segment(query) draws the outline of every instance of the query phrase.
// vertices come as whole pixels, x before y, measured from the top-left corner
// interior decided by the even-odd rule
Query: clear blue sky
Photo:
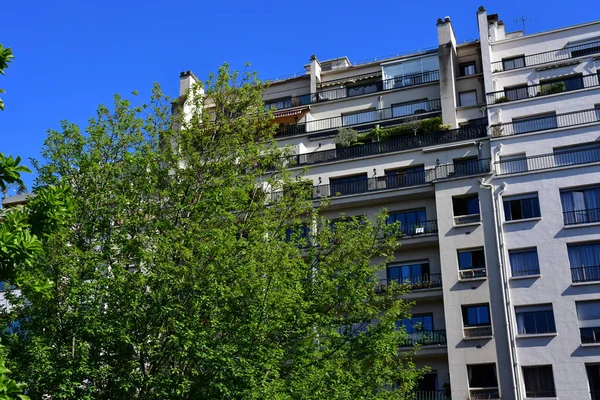
[[[234,1],[80,0],[2,0],[0,4],[0,43],[12,48],[16,57],[4,76],[0,76],[0,86],[8,91],[3,96],[7,109],[0,113],[0,153],[38,158],[47,129],[58,129],[61,119],[84,125],[99,103],[110,104],[114,93],[127,94],[135,90],[146,96],[153,82],[159,82],[168,94],[177,96],[179,72],[192,69],[202,80],[225,61],[240,70],[248,60],[264,79],[301,71],[313,53],[320,59],[347,56],[353,61],[437,45],[436,19],[450,15],[458,41],[477,38],[476,9],[483,4],[490,13],[498,13],[509,31],[521,29],[514,20],[522,15],[533,19],[526,22],[528,34],[600,18],[600,7],[566,7],[565,2],[509,0],[486,3],[468,0],[453,3],[439,0],[373,2],[352,0],[304,2],[300,1]],[[32,177],[25,180],[31,186]]]

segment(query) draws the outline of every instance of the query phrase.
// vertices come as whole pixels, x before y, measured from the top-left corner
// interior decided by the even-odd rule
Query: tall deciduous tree
[[[32,398],[48,395],[55,399],[408,399],[419,374],[407,353],[397,351],[405,334],[396,328],[396,321],[407,316],[408,305],[397,297],[404,289],[392,286],[382,295],[375,290],[375,272],[394,254],[394,226],[386,226],[384,214],[375,221],[352,219],[331,226],[311,200],[312,187],[286,170],[285,154],[271,142],[274,129],[261,101],[263,86],[252,73],[236,74],[225,66],[203,86],[204,96],[198,86],[172,106],[156,86],[149,104],[136,106],[117,95],[113,111],[101,105],[84,133],[77,126],[64,121],[61,131],[50,132],[43,151],[46,161],[39,169],[38,186],[67,185],[73,193],[73,216],[68,230],[61,230],[44,242],[44,257],[31,266],[30,272],[55,283],[49,296],[24,288],[22,295],[13,297],[6,333],[16,375],[27,383]],[[170,108],[180,109],[174,118]]]

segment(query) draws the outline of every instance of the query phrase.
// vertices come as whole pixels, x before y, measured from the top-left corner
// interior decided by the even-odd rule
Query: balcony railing
[[[477,223],[481,221],[481,217],[479,213],[478,214],[474,214],[455,216],[454,219],[454,225],[457,226],[475,223]]]
[[[437,390],[435,391],[417,391],[415,396],[414,399],[417,400],[451,400],[451,396],[445,391],[441,390]]]
[[[596,122],[600,122],[600,107],[584,110],[529,119],[521,121],[494,125],[490,126],[491,136],[494,137],[507,136],[547,130],[565,127],[577,126]]]
[[[600,222],[600,208],[595,208],[591,209],[586,209],[570,211],[563,212],[564,225],[567,226],[574,225],[591,223]]]
[[[492,336],[492,326],[474,326],[472,327],[464,327],[463,331],[464,335],[464,338],[469,339],[483,338]]]
[[[582,76],[567,77],[559,81],[555,81],[551,82],[512,88],[505,88],[504,90],[487,93],[487,100],[488,104],[499,104],[518,100],[543,96],[558,93],[571,91],[586,88],[600,86],[599,74]]]
[[[581,267],[571,268],[572,282],[574,283],[587,282],[591,282],[600,281],[600,266],[587,266]]]
[[[413,236],[429,234],[433,234],[438,232],[437,220],[430,220],[426,221],[409,223],[400,226],[398,233],[400,236],[409,237]]]
[[[433,346],[446,345],[446,330],[434,330],[432,331],[418,331],[407,333],[407,337],[402,340],[401,347],[411,347],[417,344],[423,346]]]
[[[395,106],[386,108],[366,110],[361,112],[322,119],[318,119],[302,123],[282,126],[276,136],[291,136],[305,133],[323,131],[358,125],[373,124],[383,121],[409,117],[413,115],[418,116],[425,113],[440,111],[441,107],[440,99],[431,100],[415,103],[422,106],[419,108],[400,106]]]
[[[462,280],[476,279],[483,278],[487,277],[486,268],[474,268],[472,269],[465,269],[459,270],[459,279]]]
[[[499,391],[498,388],[479,388],[475,389],[469,389],[469,400],[495,400],[500,399]]]
[[[496,162],[497,170],[497,175],[502,175],[532,171],[547,170],[568,166],[581,165],[600,162],[600,145],[584,148],[586,149],[576,149],[569,151],[558,151],[554,153],[535,156],[524,157],[516,159],[502,160]]]
[[[309,165],[340,160],[350,159],[379,154],[383,154],[392,152],[419,148],[481,138],[486,136],[486,128],[483,124],[478,126],[469,126],[451,130],[428,134],[410,135],[399,136],[386,141],[376,142],[359,145],[291,156],[290,161],[296,165]]]
[[[490,159],[482,159],[452,164],[439,165],[426,170],[395,175],[361,179],[351,182],[337,183],[313,186],[312,199],[319,199],[325,197],[334,197],[365,193],[393,189],[398,189],[428,184],[436,180],[477,175],[490,172]],[[270,198],[272,201],[281,198],[284,193],[280,191],[270,192]]]
[[[438,288],[442,286],[441,275],[442,274],[438,273],[433,274],[426,274],[414,276],[407,277],[401,280],[399,279],[389,280],[385,279],[381,280],[377,283],[376,292],[383,292],[387,287],[389,282],[394,282],[398,284],[403,284],[409,286],[411,290],[418,290],[431,289]]]
[[[495,72],[523,68],[558,61],[600,53],[600,41],[578,45],[571,46],[540,53],[525,56],[519,60],[514,60],[517,62],[508,62],[498,61],[491,64],[492,71]]]

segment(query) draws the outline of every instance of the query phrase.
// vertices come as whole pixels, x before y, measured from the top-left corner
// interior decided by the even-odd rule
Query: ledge
[[[483,281],[488,279],[487,275],[483,277],[464,278],[461,279],[460,277],[458,280],[460,282],[466,282],[479,281]]]
[[[599,124],[600,121],[590,121],[592,122],[582,124],[566,126],[549,129],[518,134],[491,137],[489,141],[499,141],[497,140],[516,138],[532,136],[536,135],[552,133],[559,132],[566,130],[576,129],[578,128],[592,126]]]
[[[582,342],[581,347],[600,347],[600,342],[596,343],[583,343]]]
[[[585,286],[594,285],[598,285],[600,284],[600,280],[596,281],[580,282],[573,282],[572,281],[571,286]]]
[[[463,224],[458,225],[454,224],[453,227],[455,228],[470,227],[475,226],[482,225],[482,223],[480,220],[479,222],[475,222]]]
[[[486,336],[468,337],[464,337],[463,335],[463,340],[473,341],[474,340],[488,340],[493,338],[493,335],[488,335],[490,336]]]
[[[566,94],[577,93],[599,89],[600,86],[592,86],[586,88],[586,87],[579,89],[550,94],[539,96],[535,96],[522,99],[515,100],[499,103],[492,103],[487,105],[488,108],[493,107],[501,107],[505,105],[517,104],[521,104],[528,101],[544,99],[549,98],[553,98],[558,96],[562,96]],[[538,84],[534,84],[532,85],[528,85],[528,88],[533,86],[540,85]],[[488,94],[486,92],[486,97]]]
[[[557,336],[557,333],[556,332],[552,333],[534,334],[519,334],[515,337],[518,339],[533,338],[535,338],[553,337]]]
[[[483,76],[483,73],[477,73],[473,74],[464,76],[456,77],[455,79],[456,81],[469,79],[470,78],[480,77]]]
[[[535,274],[533,275],[526,275],[522,276],[510,277],[509,280],[517,280],[530,279],[534,279],[541,278],[542,275],[540,274]]]
[[[441,145],[431,146],[421,148],[422,153],[426,153],[436,151],[444,149],[462,147],[468,146],[475,145],[479,140],[486,139],[486,137],[482,137],[477,140],[468,139],[468,140],[449,143]]]
[[[506,221],[502,222],[505,224],[511,224],[523,222],[527,222],[538,221],[542,220],[542,217],[536,217],[532,218],[520,219],[516,220]]]
[[[564,228],[565,229],[582,228],[587,227],[600,226],[600,222],[594,222],[590,223],[583,223],[579,224],[565,225]]]

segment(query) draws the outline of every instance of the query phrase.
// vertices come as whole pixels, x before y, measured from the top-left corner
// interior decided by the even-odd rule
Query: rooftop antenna
[[[532,21],[536,19],[536,17],[526,17],[523,15],[521,15],[521,18],[517,17],[514,19],[514,23],[517,24],[521,23],[522,25],[523,34],[525,34],[525,22],[528,21]]]

